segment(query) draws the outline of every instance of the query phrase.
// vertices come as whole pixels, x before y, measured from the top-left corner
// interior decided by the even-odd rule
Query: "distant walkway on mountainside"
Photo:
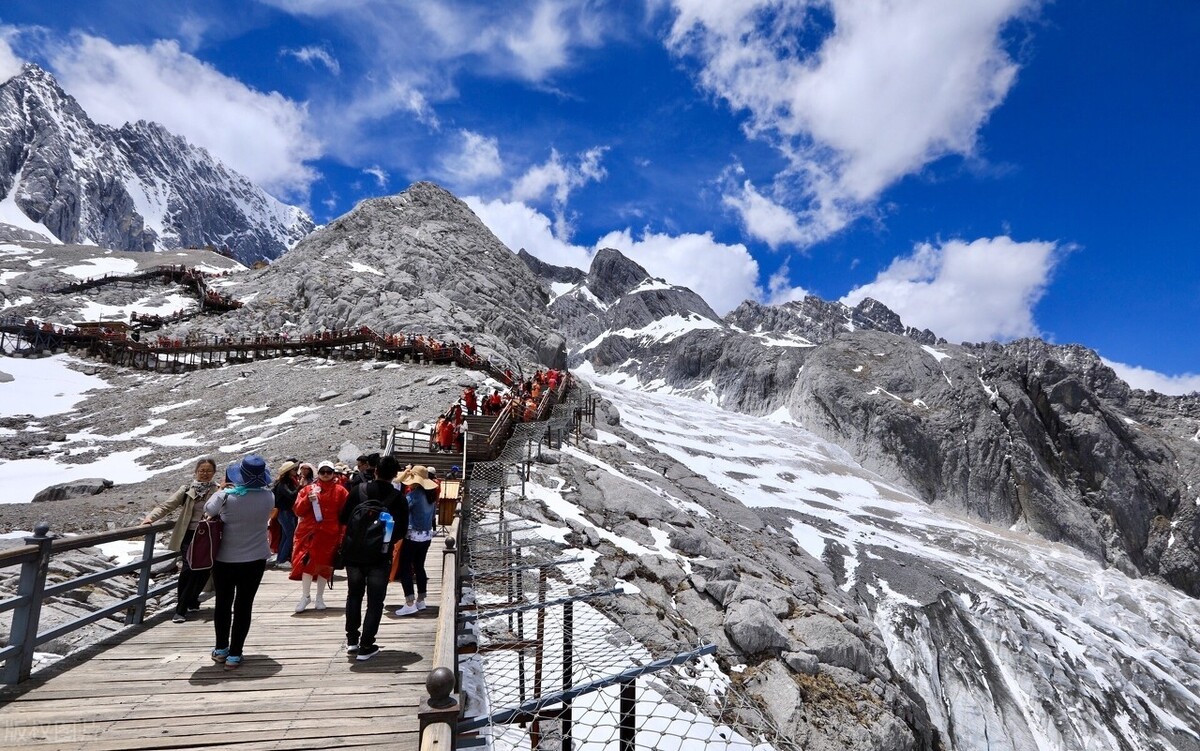
[[[207,280],[215,276],[225,276],[230,272],[224,272],[216,275],[182,265],[163,265],[141,270],[131,274],[111,274],[90,278],[55,289],[53,293],[64,294],[92,289],[102,286],[125,283],[130,284],[158,280],[168,283],[178,283],[195,293],[200,302],[200,312],[225,312],[242,307],[242,303],[211,288]],[[149,327],[181,319],[181,314],[177,313],[165,317],[153,315],[143,315],[130,322]]]
[[[386,614],[377,638],[383,650],[370,661],[357,662],[345,653],[344,611],[345,581],[340,574],[325,598],[329,609],[294,613],[297,586],[283,570],[268,569],[258,592],[244,666],[230,671],[209,659],[214,637],[209,600],[196,620],[174,625],[168,608],[142,626],[127,629],[40,672],[23,683],[0,689],[0,747],[30,749],[87,749],[91,751],[217,747],[245,749],[307,749],[362,746],[418,749],[418,704],[427,694],[425,682],[433,666],[435,639],[440,619],[443,536],[438,536],[428,559],[429,607],[417,615],[398,619]],[[403,593],[394,585],[388,592],[387,614],[403,604]]]
[[[142,341],[130,337],[125,326],[86,325],[66,327],[14,317],[0,319],[0,343],[5,353],[29,351],[36,353],[74,348],[113,364],[140,369],[171,372],[220,366],[263,359],[306,355],[340,359],[408,360],[420,363],[450,364],[482,371],[508,386],[515,384],[515,374],[478,355],[472,345],[464,343],[446,343],[429,336],[409,334],[380,334],[367,327],[330,331],[298,336],[282,333],[235,337],[221,336],[193,336],[183,339],[163,337]]]

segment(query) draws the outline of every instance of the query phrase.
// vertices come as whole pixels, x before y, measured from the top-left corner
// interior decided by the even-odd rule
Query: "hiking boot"
[[[365,661],[370,659],[380,652],[380,647],[377,645],[372,645],[367,647],[360,647],[357,652],[356,659],[358,661]]]

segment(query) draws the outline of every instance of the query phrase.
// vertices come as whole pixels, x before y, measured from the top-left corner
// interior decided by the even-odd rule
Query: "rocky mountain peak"
[[[486,228],[465,203],[433,183],[417,183],[400,194],[363,201],[355,209],[316,231],[234,293],[248,304],[221,320],[227,332],[240,334],[263,330],[289,330],[303,333],[368,326],[377,331],[427,334],[441,339],[470,340],[483,352],[514,362],[533,361],[556,367],[565,364],[565,345],[545,311],[547,302],[540,284],[523,262]]]
[[[62,242],[92,244],[116,250],[150,251],[186,247],[223,247],[245,263],[277,257],[313,229],[313,222],[300,208],[284,205],[242,176],[157,123],[142,121],[115,129],[93,121],[74,98],[62,89],[52,74],[35,65],[26,65],[20,74],[0,84],[0,199],[11,197],[28,222],[23,228],[37,232],[40,226]]]
[[[522,247],[518,252],[518,258],[524,262],[535,275],[546,281],[553,283],[579,284],[585,280],[587,276],[582,270],[573,267],[561,266],[556,266],[545,262],[531,254]]]
[[[606,248],[598,251],[593,258],[587,277],[586,283],[591,292],[604,303],[611,304],[643,282],[651,278],[649,272],[616,249]]]

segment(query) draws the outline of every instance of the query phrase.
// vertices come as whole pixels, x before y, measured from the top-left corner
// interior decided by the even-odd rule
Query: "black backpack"
[[[386,528],[385,522],[379,518],[387,509],[383,503],[376,499],[366,498],[353,508],[347,521],[346,528],[341,547],[343,562],[352,565],[374,565],[390,561],[391,545],[385,542]],[[393,542],[396,538],[397,531],[393,530]],[[363,486],[358,490],[362,494]]]

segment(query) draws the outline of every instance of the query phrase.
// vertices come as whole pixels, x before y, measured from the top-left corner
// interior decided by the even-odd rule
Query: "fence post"
[[[636,677],[620,683],[619,718],[619,751],[634,751],[636,736]]]
[[[149,586],[156,533],[152,532],[146,532],[144,540],[142,559],[143,564],[140,570],[137,593],[138,599],[136,603],[126,611],[125,625],[131,625],[142,624],[145,615],[147,594]]]
[[[17,593],[22,602],[14,609],[9,640],[9,644],[17,647],[18,652],[7,660],[4,671],[4,683],[15,684],[28,678],[32,669],[33,654],[40,621],[40,612],[48,571],[53,537],[49,535],[49,524],[43,521],[35,525],[33,536],[24,538],[25,543],[39,547],[37,559],[23,563]]]
[[[563,646],[562,667],[562,689],[565,694],[573,685],[573,602],[566,602],[564,606],[562,629]],[[563,700],[563,711],[560,719],[561,725],[561,751],[572,751],[573,744],[572,733],[572,700],[568,698]]]

